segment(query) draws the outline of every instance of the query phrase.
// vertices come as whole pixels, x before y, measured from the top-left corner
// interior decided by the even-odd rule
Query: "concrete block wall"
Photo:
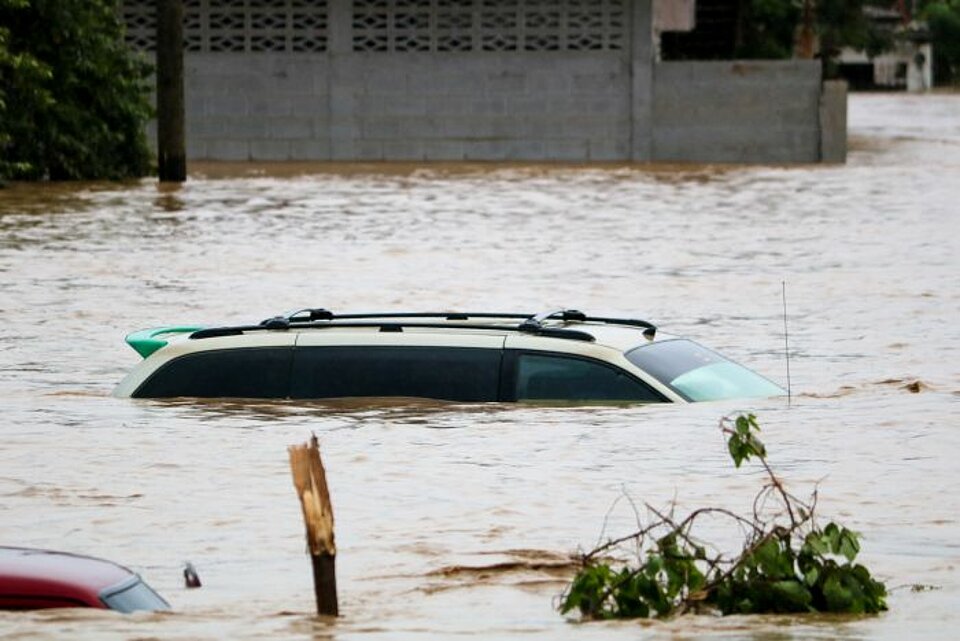
[[[186,120],[188,156],[195,159],[242,160],[322,160],[331,159],[329,70],[324,54],[236,53],[227,55],[193,53],[185,57]]]
[[[409,53],[398,55],[361,53],[340,55],[264,53],[250,54],[192,54],[186,60],[187,130],[190,157],[241,160],[614,160],[630,158],[631,105],[630,70],[625,57],[617,52],[551,52],[526,54],[504,53]]]
[[[833,80],[823,82],[823,90],[820,103],[820,128],[821,132],[820,161],[827,163],[845,163],[847,153],[847,95],[848,91],[847,82],[840,80]]]
[[[267,160],[419,161],[423,160],[640,161],[752,163],[841,162],[845,155],[845,92],[822,88],[819,63],[808,61],[654,62],[651,0],[632,0],[628,10],[630,38],[624,49],[600,51],[353,52],[347,1],[331,0],[331,29],[329,51],[309,53],[268,52],[188,53],[185,58],[188,155],[192,159]]]
[[[356,55],[335,60],[336,94],[347,110],[337,115],[338,130],[334,146],[334,158],[375,160],[613,160],[628,157],[630,122],[629,67],[618,53],[580,53],[552,52],[536,54],[495,53],[408,54],[404,56]]]
[[[821,159],[820,101],[821,91],[821,74],[819,61],[784,61],[662,62],[654,66],[652,160],[682,162],[770,163],[817,162]]]
[[[629,18],[619,23],[619,46],[605,46],[601,40],[593,41],[601,50],[428,51],[355,51],[353,0],[328,0],[327,51],[310,53],[271,52],[187,53],[185,57],[188,153],[191,158],[249,160],[621,160],[634,157],[634,50],[628,45],[638,16],[647,33],[640,51],[651,57],[650,37],[651,0],[626,0]],[[577,10],[610,11],[613,5],[580,3]],[[518,5],[493,3],[494,10],[513,16]],[[571,32],[594,29],[582,25]],[[533,9],[550,12],[534,2]]]

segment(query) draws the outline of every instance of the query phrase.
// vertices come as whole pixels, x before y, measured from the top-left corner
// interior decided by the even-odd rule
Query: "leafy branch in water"
[[[815,523],[816,492],[805,502],[790,494],[768,464],[766,448],[759,438],[760,429],[754,414],[741,414],[722,418],[719,427],[726,438],[728,451],[736,467],[755,458],[762,466],[768,478],[755,499],[750,519],[721,508],[700,508],[679,520],[646,504],[652,516],[649,524],[630,534],[604,543],[581,556],[581,567],[561,598],[559,608],[561,614],[577,610],[586,619],[665,617],[691,611],[718,611],[723,614],[819,612],[874,613],[885,610],[886,586],[873,578],[867,568],[854,562],[860,550],[860,535],[832,521],[821,528]],[[735,556],[708,553],[707,547],[694,533],[695,524],[705,516],[717,516],[731,520],[745,532],[743,549]],[[635,563],[618,563],[610,558],[616,549],[630,542],[638,552]],[[764,518],[771,499],[783,509],[770,518]]]

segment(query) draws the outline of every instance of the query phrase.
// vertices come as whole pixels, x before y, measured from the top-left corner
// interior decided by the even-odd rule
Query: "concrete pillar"
[[[847,83],[841,80],[823,81],[819,110],[820,140],[820,162],[827,163],[845,163],[847,154]]]
[[[653,39],[653,0],[631,0],[630,5],[630,58],[629,62],[631,71],[631,126],[630,157],[633,162],[648,162],[652,160],[652,156],[654,57],[655,50]]]
[[[352,49],[352,4],[350,0],[330,0],[328,11],[328,53],[335,54],[351,53]]]
[[[328,52],[329,70],[328,77],[329,149],[332,160],[353,160],[357,158],[356,143],[359,133],[356,116],[356,90],[363,85],[363,79],[356,77],[358,69],[362,69],[361,65],[353,64],[355,57],[353,53],[352,0],[329,0],[328,35]]]

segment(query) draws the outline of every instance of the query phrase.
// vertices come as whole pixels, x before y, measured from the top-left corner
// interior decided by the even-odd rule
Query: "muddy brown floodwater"
[[[960,623],[960,240],[960,95],[853,95],[850,105],[851,153],[847,166],[759,167],[368,166],[332,167],[199,166],[186,186],[160,189],[151,180],[128,184],[14,185],[0,192],[0,542],[108,556],[138,570],[173,604],[176,613],[122,616],[99,612],[0,613],[0,639],[183,639],[636,638],[861,639],[946,638]],[[122,342],[131,330],[164,324],[256,321],[291,308],[533,310],[562,306],[648,318],[672,333],[689,334],[783,382],[781,281],[788,290],[794,404],[774,399],[742,406],[758,412],[774,465],[799,494],[820,482],[820,512],[863,533],[863,560],[893,588],[889,612],[878,617],[686,617],[670,622],[573,624],[551,608],[571,571],[567,555],[597,542],[605,516],[620,495],[681,509],[708,504],[747,510],[761,476],[755,468],[733,470],[715,422],[738,405],[572,408],[488,405],[165,402],[111,398],[110,391],[139,357]],[[311,575],[285,449],[313,433],[321,438],[337,520],[342,618],[331,624],[312,617]],[[635,515],[621,500],[607,518],[607,534],[628,532]],[[205,583],[200,590],[184,590],[179,568],[189,558]],[[914,593],[912,583],[940,588]]]

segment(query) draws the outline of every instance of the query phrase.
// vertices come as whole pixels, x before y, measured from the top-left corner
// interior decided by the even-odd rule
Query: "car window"
[[[669,386],[690,401],[705,401],[726,399],[777,396],[785,393],[783,389],[756,373],[686,338],[653,343],[636,348],[626,354],[628,360]]]
[[[386,346],[340,346],[314,347],[295,348],[291,379],[291,397],[299,399],[361,397],[416,397],[458,401],[497,401],[501,349],[456,347]]]
[[[134,397],[149,398],[180,397],[285,398],[288,393],[292,347],[260,347],[252,348],[203,351],[181,356],[163,365],[143,383],[133,395]]]
[[[117,588],[111,588],[100,594],[101,601],[109,608],[124,613],[138,611],[146,611],[169,610],[169,604],[144,582],[137,577],[133,582],[121,586]]]
[[[660,394],[644,383],[613,367],[586,359],[542,354],[520,353],[517,358],[516,400],[621,401],[661,402],[665,400]]]

